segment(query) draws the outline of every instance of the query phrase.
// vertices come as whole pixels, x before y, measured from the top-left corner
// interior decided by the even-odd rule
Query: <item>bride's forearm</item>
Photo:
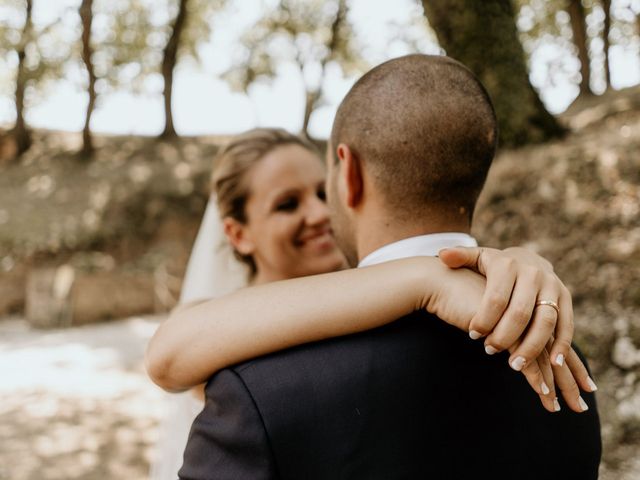
[[[189,307],[176,309],[160,327],[147,347],[146,364],[149,375],[161,387],[174,391],[182,390],[202,382],[221,368],[258,356],[305,343],[367,330],[390,322],[427,304],[429,295],[436,287],[433,279],[447,269],[436,258],[423,257],[395,261],[361,269],[356,269],[277,282],[246,288],[221,298],[209,300]]]

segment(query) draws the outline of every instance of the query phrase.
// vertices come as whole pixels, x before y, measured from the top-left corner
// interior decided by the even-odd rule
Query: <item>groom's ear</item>
[[[247,231],[246,225],[230,217],[225,217],[223,220],[223,230],[229,242],[236,251],[242,255],[251,255],[254,251],[254,245]]]
[[[339,173],[344,190],[347,205],[351,208],[355,208],[361,203],[363,194],[363,181],[361,161],[348,145],[342,143],[337,146],[336,152],[339,163]]]

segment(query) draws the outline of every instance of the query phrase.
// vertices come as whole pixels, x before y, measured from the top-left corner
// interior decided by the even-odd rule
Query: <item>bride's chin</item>
[[[324,263],[326,264],[326,273],[336,271],[343,269],[346,263],[341,253],[335,248],[335,252],[332,253],[332,255],[328,255]]]

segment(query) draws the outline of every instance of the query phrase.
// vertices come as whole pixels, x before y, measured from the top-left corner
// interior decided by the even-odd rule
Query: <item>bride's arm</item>
[[[448,322],[466,331],[480,320],[495,345],[509,347],[517,340],[517,351],[522,353],[524,344],[529,355],[523,372],[534,389],[544,397],[543,376],[553,393],[553,374],[562,379],[566,390],[576,389],[574,377],[584,386],[587,372],[581,364],[570,368],[577,373],[572,376],[567,366],[552,373],[547,358],[546,367],[537,359],[554,330],[553,325],[537,322],[535,314],[531,325],[521,316],[522,304],[532,308],[539,293],[563,287],[556,276],[549,276],[542,282],[532,280],[540,277],[541,268],[533,268],[522,262],[516,262],[518,269],[502,252],[483,250],[485,259],[482,270],[489,279],[489,287],[485,293],[484,277],[465,269],[454,271],[445,267],[436,258],[424,257],[401,260],[370,267],[273,283],[244,289],[228,296],[178,308],[159,329],[149,344],[146,360],[149,375],[159,385],[168,390],[182,390],[205,380],[219,369],[250,358],[296,345],[374,328],[423,307]],[[553,395],[548,394],[543,402],[548,409],[553,409]],[[496,313],[496,301],[506,307]],[[521,335],[528,326],[527,335]]]
[[[276,282],[242,289],[226,296],[178,307],[158,329],[148,345],[145,359],[148,372],[153,381],[166,390],[175,391],[183,390],[204,381],[217,371],[230,365],[258,356],[305,343],[375,328],[418,309],[423,305],[425,291],[436,291],[435,279],[439,272],[446,273],[449,269],[435,258],[423,257],[391,262],[361,269],[355,269]]]

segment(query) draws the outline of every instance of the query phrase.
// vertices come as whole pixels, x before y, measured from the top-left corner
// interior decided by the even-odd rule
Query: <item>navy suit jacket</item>
[[[301,346],[247,362],[219,372],[207,383],[205,408],[193,423],[180,474],[181,479],[466,479],[480,478],[589,480],[597,478],[601,451],[599,420],[594,395],[582,393],[590,411],[580,414],[570,411],[560,398],[562,409],[559,413],[548,413],[522,375],[509,368],[506,353],[489,356],[484,351],[482,341],[476,341],[432,315],[418,311],[385,326],[366,332]]]

